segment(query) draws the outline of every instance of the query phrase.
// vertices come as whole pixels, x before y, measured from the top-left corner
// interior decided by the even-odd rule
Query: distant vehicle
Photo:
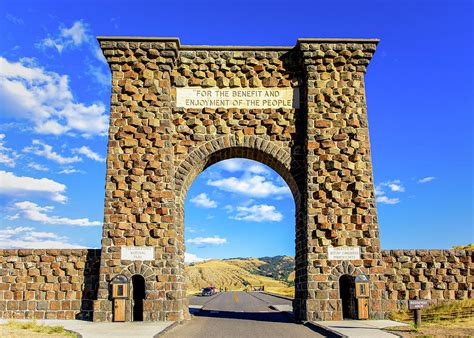
[[[202,296],[212,296],[213,294],[212,288],[206,287],[208,288],[203,288],[202,291]]]

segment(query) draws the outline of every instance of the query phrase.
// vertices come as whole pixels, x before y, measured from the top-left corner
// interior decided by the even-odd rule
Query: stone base
[[[163,300],[144,300],[143,307],[143,321],[153,322],[154,321],[175,321],[180,322],[184,320],[188,320],[191,319],[187,305],[185,309],[174,311],[163,310]],[[94,303],[94,309],[93,322],[113,322],[113,302],[109,300],[96,300]],[[126,302],[125,321],[129,322],[133,320],[132,315],[131,300]]]

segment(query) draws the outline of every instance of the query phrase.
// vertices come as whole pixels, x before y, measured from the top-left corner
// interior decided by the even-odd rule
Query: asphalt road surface
[[[221,292],[211,297],[193,297],[189,300],[191,305],[203,305],[202,309],[194,314],[192,319],[166,333],[165,337],[181,338],[196,337],[210,338],[221,337],[268,337],[272,338],[283,337],[299,338],[312,337],[325,337],[324,332],[317,332],[315,328],[311,328],[303,325],[294,323],[290,315],[286,313],[272,310],[269,305],[289,305],[292,301],[261,293],[248,293],[239,291]]]

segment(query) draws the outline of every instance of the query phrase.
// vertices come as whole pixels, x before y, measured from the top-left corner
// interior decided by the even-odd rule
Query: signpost
[[[409,300],[408,302],[408,306],[410,310],[414,310],[414,315],[415,327],[420,327],[421,325],[421,309],[425,308],[429,306],[429,300],[421,300],[415,299],[417,300]]]

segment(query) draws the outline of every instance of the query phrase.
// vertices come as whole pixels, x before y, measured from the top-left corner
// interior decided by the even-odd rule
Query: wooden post
[[[420,327],[421,325],[421,309],[428,307],[429,303],[429,300],[423,300],[416,299],[412,300],[408,300],[408,306],[410,310],[413,310],[414,318],[414,324],[416,328]]]
[[[414,309],[414,322],[415,328],[417,328],[421,327],[421,309]]]

